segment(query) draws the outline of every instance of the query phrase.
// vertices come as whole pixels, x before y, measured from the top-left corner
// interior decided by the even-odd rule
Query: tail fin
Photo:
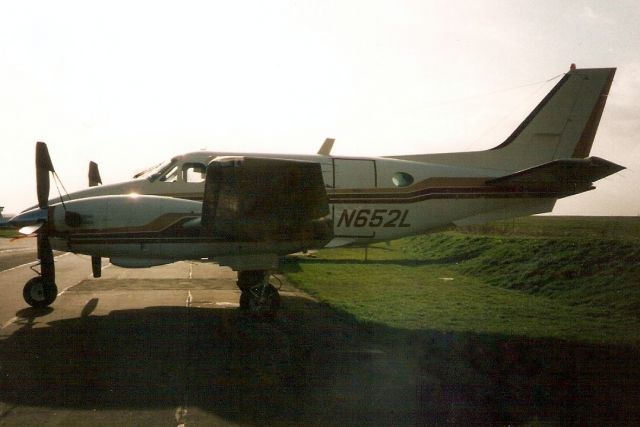
[[[573,158],[583,158],[589,155],[616,69],[612,68],[590,69],[576,69],[572,67],[540,103],[503,143],[492,149],[484,151],[394,157],[401,159],[507,172],[518,171],[558,159]]]

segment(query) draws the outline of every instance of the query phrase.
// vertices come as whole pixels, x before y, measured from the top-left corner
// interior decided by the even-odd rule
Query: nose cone
[[[31,226],[40,225],[46,222],[48,218],[48,209],[35,208],[21,213],[15,216],[8,221],[9,225],[15,228],[29,227]]]

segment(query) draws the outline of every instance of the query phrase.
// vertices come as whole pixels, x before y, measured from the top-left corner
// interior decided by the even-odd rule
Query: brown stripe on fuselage
[[[578,189],[570,192],[542,186],[538,187],[527,186],[527,188],[513,185],[487,185],[486,181],[495,177],[430,177],[410,186],[399,188],[392,187],[376,188],[341,188],[337,189],[327,188],[329,203],[355,203],[364,204],[387,203],[391,204],[414,203],[431,199],[496,198],[544,198],[555,197],[560,198],[586,191],[593,187]],[[176,194],[166,194],[163,196],[183,198]]]
[[[571,191],[545,186],[487,185],[487,181],[496,177],[430,177],[408,187],[396,188],[392,187],[376,188],[343,188],[337,189],[327,188],[329,203],[352,203],[365,204],[386,203],[390,204],[413,203],[431,199],[506,198],[546,198],[553,197],[560,198],[590,190],[592,186],[587,186]],[[141,227],[113,229],[113,233],[140,233],[155,232],[170,227],[183,219],[198,218],[192,215],[174,213],[164,215]],[[99,230],[80,230],[84,233],[99,232]],[[186,198],[176,194],[167,195],[167,197]]]
[[[487,180],[493,178],[461,177],[436,177],[426,179],[412,186],[399,189],[389,188],[354,189],[328,189],[329,203],[354,203],[363,204],[386,203],[392,204],[407,203],[414,203],[431,199],[491,198],[546,198],[553,197],[560,198],[586,191],[593,189],[590,185],[570,191],[545,185],[535,186],[529,185],[525,186],[519,185],[486,185]]]
[[[356,188],[350,189],[346,188],[336,189],[326,189],[330,197],[336,196],[340,196],[348,194],[352,195],[363,194],[371,195],[378,194],[391,194],[395,195],[416,193],[426,189],[448,188],[452,189],[483,186],[488,178],[484,177],[431,177],[410,186],[398,188],[391,187],[377,188],[370,188],[360,189]]]
[[[135,226],[115,228],[109,228],[109,233],[125,233],[129,234],[148,233],[158,233],[168,229],[181,222],[200,217],[196,215],[181,213],[164,213],[150,222],[141,226]],[[103,233],[105,230],[93,228],[94,229],[74,229],[70,232],[74,234],[88,234]],[[67,231],[56,230],[52,227],[51,231],[53,232],[66,233]]]

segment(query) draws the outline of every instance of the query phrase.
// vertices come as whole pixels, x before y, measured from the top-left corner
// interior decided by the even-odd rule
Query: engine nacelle
[[[179,221],[190,220],[200,217],[202,206],[201,202],[175,198],[144,195],[111,195],[72,200],[65,203],[65,207],[60,204],[55,205],[50,208],[49,226],[51,231],[58,232],[86,233],[91,232],[109,233],[120,232],[153,232],[163,230]]]
[[[176,261],[173,260],[153,259],[122,258],[113,257],[109,259],[112,265],[124,268],[145,268],[169,264]]]

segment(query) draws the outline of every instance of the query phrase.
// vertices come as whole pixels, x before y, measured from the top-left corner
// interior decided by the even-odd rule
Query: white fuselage
[[[480,184],[488,177],[501,176],[505,171],[474,168],[466,168],[386,158],[355,158],[314,155],[295,155],[195,152],[175,158],[143,177],[115,184],[89,188],[70,194],[70,200],[105,195],[120,195],[133,194],[165,196],[196,201],[202,201],[204,190],[204,169],[213,158],[224,156],[245,156],[288,159],[320,163],[328,196],[334,238],[326,246],[363,245],[373,242],[390,240],[452,225],[469,224],[518,215],[526,215],[551,210],[556,199],[539,196],[531,197],[508,197],[484,193]],[[179,249],[179,258],[192,258],[203,251],[192,245],[188,248]],[[221,252],[228,251],[227,246],[221,245]],[[140,256],[151,257],[149,252]],[[103,256],[113,256],[108,254],[103,250]]]

